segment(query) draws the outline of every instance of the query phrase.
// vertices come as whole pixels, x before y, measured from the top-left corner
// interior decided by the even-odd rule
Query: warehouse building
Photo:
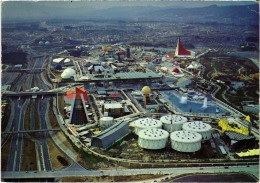
[[[93,136],[92,139],[91,145],[98,148],[105,149],[106,149],[112,145],[116,142],[124,137],[129,134],[129,123],[124,121],[119,121],[112,126],[110,127],[98,134]]]
[[[254,147],[255,143],[255,137],[253,136],[247,136],[240,133],[238,133],[230,131],[225,131],[222,137],[225,143],[229,145],[229,148],[231,152],[235,152],[240,150],[241,152],[244,149],[246,149]]]

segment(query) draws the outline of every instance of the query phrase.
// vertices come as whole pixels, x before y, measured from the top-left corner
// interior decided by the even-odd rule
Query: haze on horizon
[[[76,18],[83,17],[87,18],[92,16],[93,14],[96,15],[102,14],[102,10],[112,9],[107,13],[115,14],[113,9],[122,9],[122,13],[124,13],[123,9],[127,10],[131,14],[135,11],[140,11],[142,7],[147,11],[153,11],[147,9],[174,8],[191,8],[204,7],[213,5],[220,6],[245,5],[256,4],[256,1],[123,1],[93,1],[88,1],[6,1],[2,2],[2,20],[7,20],[32,19],[54,19],[52,18],[62,19],[70,17]],[[134,8],[136,7],[140,8],[137,10]]]
[[[220,6],[241,5],[246,5],[259,3],[253,0],[245,1],[240,0],[236,1],[182,1],[176,0],[170,1],[129,1],[119,0],[92,1],[94,0],[86,1],[59,1],[61,0],[55,1],[25,1],[27,0],[15,1],[3,0],[2,3],[2,8],[4,8],[5,4],[9,4],[10,3],[22,5],[22,3],[33,3],[49,7],[63,7],[78,8],[87,7],[95,9],[105,9],[114,7],[118,7],[123,6],[121,7],[130,6],[145,6],[166,7],[184,7],[188,8],[197,7],[204,7],[214,5]]]

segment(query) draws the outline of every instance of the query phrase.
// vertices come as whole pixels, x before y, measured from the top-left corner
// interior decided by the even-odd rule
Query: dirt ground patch
[[[32,141],[28,136],[24,135],[23,141],[22,154],[23,159],[22,157],[21,167],[21,171],[36,171],[37,169],[36,151],[35,146],[35,142]]]
[[[4,131],[8,123],[10,117],[11,109],[11,104],[9,100],[8,103],[5,109],[1,111],[5,112],[3,113],[2,114],[1,123],[1,127],[2,131]]]
[[[24,130],[30,130],[30,121],[31,119],[30,114],[30,110],[32,105],[31,102],[30,102],[27,107],[24,118]]]
[[[59,180],[58,182],[124,182],[135,181],[139,181],[143,180],[159,178],[159,177],[166,176],[164,175],[135,175],[131,176],[108,176],[90,177],[66,177]]]
[[[51,106],[49,112],[48,111],[49,117],[49,118],[51,122],[50,125],[51,123],[52,128],[59,128],[60,127],[56,118],[56,117],[53,112],[52,107],[54,106]],[[49,103],[52,104],[52,101]]]
[[[2,148],[1,151],[1,170],[4,171],[6,170],[7,166],[8,159],[10,148],[11,140],[10,136],[9,138]]]
[[[58,159],[58,157],[63,157],[61,158],[65,159],[68,164],[68,166],[72,164],[71,163],[69,159],[58,150],[56,146],[52,143],[52,142],[49,138],[47,139],[48,143],[49,151],[50,155],[50,159],[52,166],[53,170],[57,170],[68,167],[66,166],[64,166]]]

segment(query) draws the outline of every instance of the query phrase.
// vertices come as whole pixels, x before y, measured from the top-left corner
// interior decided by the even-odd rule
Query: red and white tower
[[[175,57],[195,57],[195,52],[184,49],[182,45],[181,44],[180,38],[179,36],[176,49],[175,53]]]

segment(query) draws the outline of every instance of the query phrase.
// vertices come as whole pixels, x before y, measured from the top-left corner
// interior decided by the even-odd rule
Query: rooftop
[[[202,137],[202,135],[196,132],[188,131],[174,131],[176,132],[172,132],[170,136],[171,140],[172,140],[185,143],[192,143],[196,142],[201,141]]]
[[[144,129],[140,131],[138,135],[139,137],[140,138],[154,140],[159,140],[163,139],[168,138],[169,134],[167,131],[161,129],[157,129],[152,128],[148,129]]]
[[[168,115],[166,116],[162,116],[160,119],[161,122],[169,124],[171,123],[180,124],[187,122],[187,118],[183,116],[175,115]]]
[[[198,132],[202,132],[211,130],[211,126],[209,124],[201,122],[202,121],[195,121],[193,122],[188,122],[183,124],[183,129],[186,130],[194,131]]]
[[[153,128],[160,127],[162,126],[162,122],[158,120],[150,118],[143,118],[136,120],[134,123],[136,127],[145,128],[149,127],[147,128],[155,127]]]
[[[148,72],[144,73],[140,72],[127,72],[123,73],[119,73],[113,74],[109,73],[105,75],[103,74],[88,74],[86,75],[89,80],[94,80],[92,81],[99,80],[118,80],[135,79],[139,79],[158,78],[156,79],[161,78],[161,76],[154,72]]]

